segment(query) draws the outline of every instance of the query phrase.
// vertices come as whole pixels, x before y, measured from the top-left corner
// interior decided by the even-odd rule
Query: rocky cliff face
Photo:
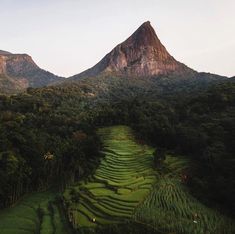
[[[26,54],[3,54],[5,55],[0,54],[0,72],[2,73],[6,73],[11,76],[20,76],[20,74],[36,70],[40,69],[39,68],[34,62],[30,56]]]
[[[97,64],[93,67],[80,74],[74,76],[72,79],[77,79],[83,77],[96,76],[100,74],[112,74],[128,76],[144,77],[151,76],[164,75],[172,73],[182,73],[186,72],[193,71],[183,64],[175,60],[167,51],[158,38],[156,34],[149,21],[141,25],[127,40],[122,43],[118,45]]]
[[[17,87],[17,90],[22,90],[28,87],[42,87],[57,81],[62,80],[62,78],[57,76],[38,67],[29,55],[25,54],[12,54],[8,52],[0,50],[0,77],[1,75],[0,84],[0,89],[2,93],[5,90],[14,90],[14,87]]]

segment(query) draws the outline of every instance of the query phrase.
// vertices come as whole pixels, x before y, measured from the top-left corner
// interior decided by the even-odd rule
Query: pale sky
[[[114,47],[128,37],[145,21],[150,21],[160,39],[172,56],[195,70],[230,76],[235,76],[235,0],[120,0],[116,1],[112,0],[0,0],[0,50],[5,50],[15,53],[26,53],[32,56],[34,60],[41,68],[66,77],[79,73],[95,64]]]

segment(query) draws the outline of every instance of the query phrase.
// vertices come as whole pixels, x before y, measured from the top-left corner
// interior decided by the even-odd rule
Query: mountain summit
[[[183,73],[186,71],[192,71],[188,67],[181,63],[177,61],[171,56],[163,45],[162,45],[149,21],[147,21],[140,26],[129,38],[122,43],[118,45],[109,53],[98,63],[93,67],[79,74],[72,77],[72,79],[76,79],[86,77],[96,76],[102,74],[109,74],[129,76],[144,77],[150,76],[165,75],[172,73]]]

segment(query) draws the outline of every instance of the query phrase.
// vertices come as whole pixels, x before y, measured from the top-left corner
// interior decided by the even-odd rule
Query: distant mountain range
[[[12,93],[24,90],[28,87],[33,87],[33,88],[46,86],[55,82],[61,81],[63,78],[55,75],[38,67],[29,55],[25,54],[13,54],[9,52],[0,50],[0,93]]]
[[[82,80],[89,78],[89,80],[94,78],[103,83],[112,82],[102,79],[105,77],[123,77],[127,78],[144,79],[147,83],[149,79],[166,78],[174,82],[178,80],[191,81],[195,83],[203,81],[207,83],[216,80],[222,80],[229,77],[216,75],[208,73],[199,73],[180,62],[179,62],[172,56],[168,52],[157,36],[149,21],[147,21],[140,26],[129,38],[122,43],[118,45],[99,62],[91,68],[81,73],[65,79],[55,75],[38,67],[29,55],[25,54],[12,54],[6,51],[0,50],[0,93],[12,93],[24,90],[28,87],[32,87],[34,88],[65,83],[67,84]],[[157,86],[157,81],[153,83]]]

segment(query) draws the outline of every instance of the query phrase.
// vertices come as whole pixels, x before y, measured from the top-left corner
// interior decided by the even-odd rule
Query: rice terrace
[[[190,195],[185,186],[181,183],[180,176],[180,172],[186,167],[189,162],[181,157],[174,157],[168,154],[165,162],[166,172],[161,174],[153,168],[153,148],[146,145],[137,144],[131,129],[125,126],[115,126],[99,129],[99,134],[103,142],[103,152],[104,156],[98,168],[92,176],[74,186],[67,189],[64,194],[64,198],[68,208],[68,215],[73,226],[77,229],[86,233],[92,232],[94,228],[126,222],[131,222],[148,226],[160,233],[203,233],[227,233],[234,233],[235,226],[231,219],[225,217],[206,207]]]
[[[181,172],[187,168],[190,162],[185,158],[168,154],[164,163],[164,169],[158,168],[154,168],[154,163],[153,148],[144,144],[140,144],[135,138],[132,130],[126,126],[112,126],[98,129],[98,134],[102,141],[102,151],[103,157],[99,165],[94,174],[72,186],[68,187],[63,194],[64,209],[56,199],[57,192],[52,191],[33,193],[25,197],[16,203],[13,207],[5,209],[0,212],[0,226],[1,234],[27,234],[34,233],[47,234],[52,233],[59,234],[82,233],[87,234],[101,231],[108,227],[112,231],[106,233],[114,233],[115,225],[125,225],[134,233],[141,233],[141,227],[145,227],[145,232],[154,233],[168,233],[203,234],[208,233],[215,234],[231,234],[235,232],[235,227],[234,223],[231,219],[221,215],[215,211],[206,207],[193,197],[190,194],[186,187],[182,182],[180,176]],[[68,221],[63,213],[64,211],[67,213]],[[138,232],[133,231],[137,227]]]

